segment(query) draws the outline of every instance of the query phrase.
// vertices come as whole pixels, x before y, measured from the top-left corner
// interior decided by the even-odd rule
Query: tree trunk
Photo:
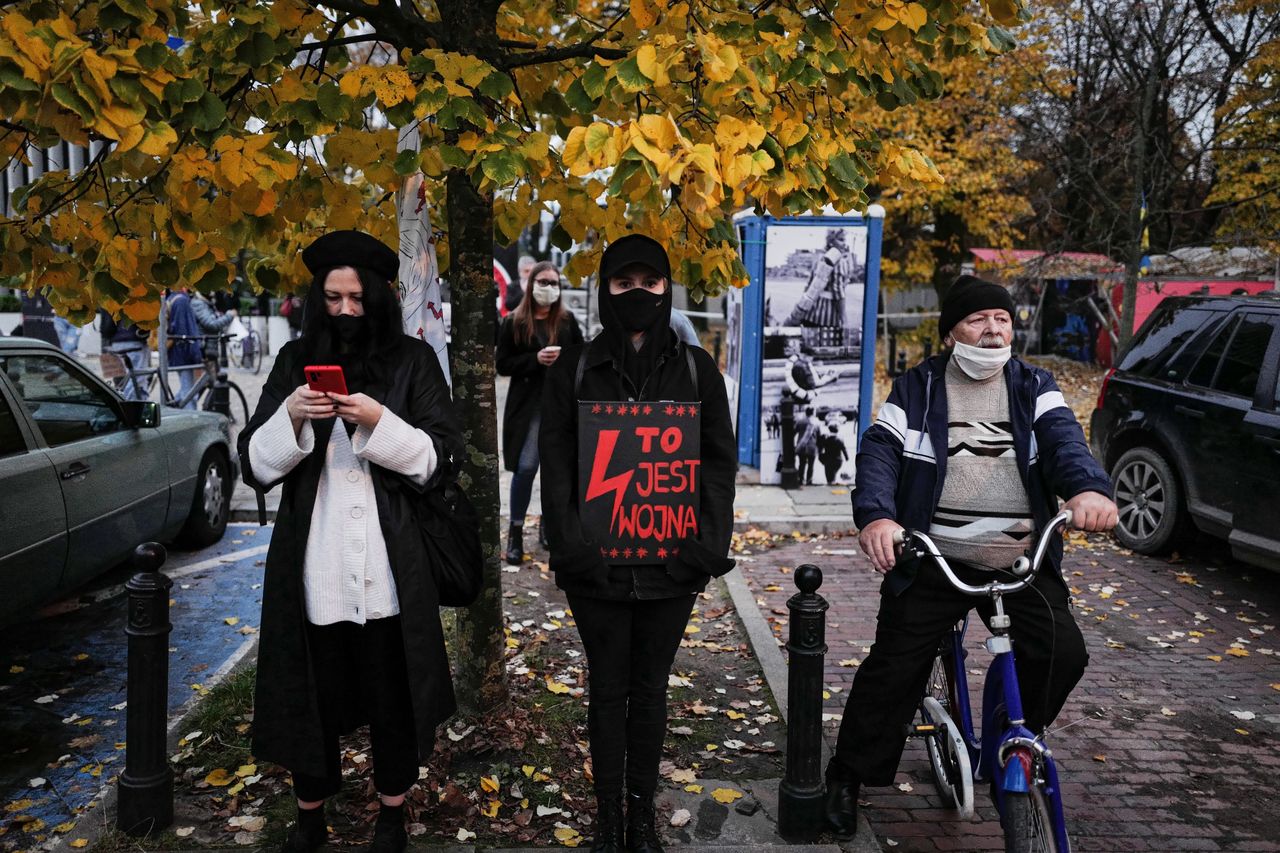
[[[481,539],[485,555],[484,582],[478,601],[467,610],[457,612],[455,672],[460,711],[473,714],[491,709],[507,701],[504,661],[503,609],[501,584],[499,467],[496,411],[494,337],[496,307],[493,297],[493,197],[480,194],[464,171],[454,170],[446,178],[450,263],[448,277],[451,289],[452,319],[451,369],[454,395],[468,452],[463,464],[464,483],[481,519]]]

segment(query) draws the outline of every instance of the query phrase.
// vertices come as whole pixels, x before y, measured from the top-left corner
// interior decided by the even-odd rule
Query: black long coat
[[[540,407],[543,384],[547,369],[537,361],[537,353],[550,342],[540,329],[535,332],[534,339],[526,343],[516,342],[513,317],[509,314],[502,322],[499,332],[496,354],[496,369],[498,374],[511,377],[503,418],[503,459],[506,470],[515,472],[534,416]],[[566,312],[557,336],[557,344],[566,348],[583,343],[583,335],[576,319],[571,313]]]
[[[679,554],[661,565],[607,566],[592,541],[592,531],[583,529],[578,512],[578,400],[631,400],[620,371],[602,335],[585,344],[585,362],[580,387],[575,395],[575,380],[584,347],[566,348],[548,372],[540,432],[543,486],[542,499],[550,549],[550,567],[560,588],[577,595],[614,600],[651,599],[674,597],[704,590],[709,578],[726,574],[735,564],[728,556],[733,526],[737,451],[724,380],[714,360],[704,349],[679,342],[673,335],[637,400],[699,401],[702,405],[700,446],[701,454],[700,536],[680,542]],[[691,376],[686,352],[694,356],[696,380]]]
[[[410,687],[421,761],[431,755],[436,726],[453,714],[456,706],[438,611],[438,599],[412,509],[413,495],[452,474],[464,446],[453,412],[450,393],[433,350],[426,343],[406,336],[399,361],[386,388],[365,391],[412,426],[425,430],[433,442],[440,465],[424,488],[414,485],[407,477],[371,464],[378,513],[398,597]],[[311,776],[325,776],[328,770],[323,761],[321,723],[307,639],[303,561],[327,445],[337,419],[313,421],[316,449],[283,479],[283,493],[266,562],[253,727],[254,756]],[[298,342],[289,342],[280,350],[253,417],[237,441],[244,475],[248,485],[269,489],[277,483],[258,483],[249,464],[248,445],[253,434],[303,381],[304,358]],[[342,714],[356,725],[362,722],[352,708]]]

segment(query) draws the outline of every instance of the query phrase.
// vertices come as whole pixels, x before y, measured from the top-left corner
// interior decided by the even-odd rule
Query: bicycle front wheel
[[[1003,800],[1005,806],[1001,821],[1004,832],[1006,853],[1070,853],[1058,847],[1053,828],[1053,823],[1047,799],[1039,786],[1032,786],[1027,793],[1007,792]]]

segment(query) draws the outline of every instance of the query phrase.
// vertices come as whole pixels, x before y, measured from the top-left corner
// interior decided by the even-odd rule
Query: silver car
[[[107,384],[51,345],[30,338],[0,338],[0,580],[6,593],[0,608],[0,625],[29,618],[38,607],[124,561],[141,542],[176,540],[184,546],[201,547],[218,541],[225,531],[238,464],[231,451],[229,419],[218,413],[165,409],[162,423],[159,403],[125,401]]]

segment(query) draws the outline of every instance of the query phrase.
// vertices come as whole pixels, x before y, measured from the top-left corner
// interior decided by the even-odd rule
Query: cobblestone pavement
[[[1091,653],[1091,664],[1049,737],[1061,774],[1074,851],[1280,851],[1280,819],[1275,812],[1274,781],[1280,769],[1280,672],[1274,653],[1280,616],[1280,576],[1220,557],[1221,544],[1199,542],[1190,554],[1173,560],[1144,557],[1115,547],[1108,536],[1070,546],[1063,568],[1075,596],[1076,614]],[[873,639],[879,580],[850,537],[787,543],[770,551],[753,546],[739,565],[778,637],[785,637],[786,599],[796,591],[788,576],[795,565],[811,561],[826,570],[822,592],[831,604],[827,626],[827,740],[832,746],[847,690]],[[936,795],[923,743],[907,746],[894,788],[863,789],[864,810],[884,848],[899,851],[1003,850],[999,822],[984,792],[978,792],[976,816],[963,822]],[[989,655],[980,646],[988,632],[976,619],[968,637],[970,680],[975,708]]]

